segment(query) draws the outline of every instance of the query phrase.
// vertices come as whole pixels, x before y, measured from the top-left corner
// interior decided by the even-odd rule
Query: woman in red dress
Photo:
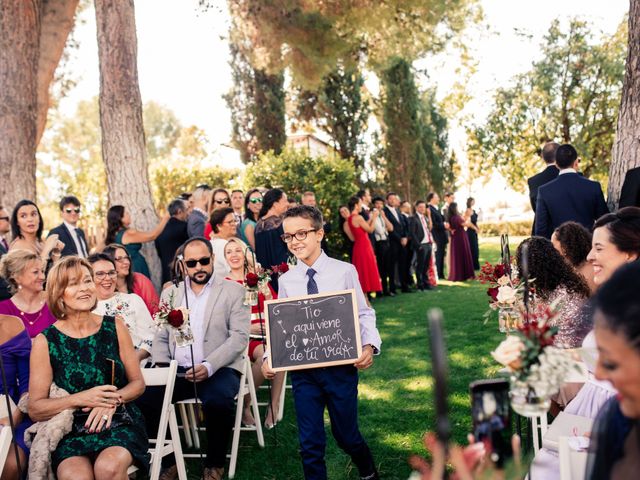
[[[375,255],[368,234],[373,232],[375,228],[375,220],[380,213],[376,210],[372,211],[368,223],[360,214],[362,207],[361,199],[356,196],[350,198],[348,205],[350,215],[347,220],[345,230],[347,234],[353,237],[352,263],[358,272],[359,279],[363,292],[369,294],[373,292],[382,292],[382,287],[379,272]]]
[[[256,389],[265,381],[261,368],[264,351],[263,339],[265,330],[264,321],[264,301],[274,299],[278,296],[268,282],[265,287],[258,295],[258,303],[251,306],[251,318],[249,350],[249,356],[252,362],[252,370],[254,382]],[[255,272],[253,259],[247,259],[247,245],[238,238],[232,238],[226,244],[224,250],[225,259],[232,270],[225,279],[244,284],[247,270]],[[284,372],[278,372],[272,381],[271,400],[264,424],[267,429],[271,429],[277,422],[277,414],[279,410],[279,403],[284,381]],[[251,412],[250,400],[246,399],[242,422],[246,425],[255,425],[255,420]]]
[[[464,219],[460,214],[458,210],[457,203],[452,202],[449,207],[450,227],[451,231],[449,281],[463,281],[474,278],[475,273],[469,240],[465,228],[467,224]]]

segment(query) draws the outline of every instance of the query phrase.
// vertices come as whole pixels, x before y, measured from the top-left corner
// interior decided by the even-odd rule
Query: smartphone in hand
[[[513,453],[511,441],[511,416],[509,394],[509,382],[505,379],[496,379],[494,380],[479,380],[470,384],[473,425],[473,433],[476,441],[483,442],[491,460],[495,463],[498,468],[503,468],[507,460],[513,457]]]

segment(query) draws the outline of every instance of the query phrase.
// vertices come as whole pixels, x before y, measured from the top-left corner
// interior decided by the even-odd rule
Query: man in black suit
[[[161,234],[155,239],[155,246],[161,262],[162,270],[162,283],[172,280],[171,264],[177,250],[189,237],[187,231],[187,217],[188,205],[181,199],[174,199],[168,206],[168,210],[170,218]]]
[[[448,241],[448,237],[444,218],[439,209],[438,206],[440,200],[438,194],[434,192],[430,192],[427,197],[428,206],[431,216],[431,220],[432,224],[431,228],[431,232],[436,245],[436,253],[435,255],[438,278],[445,279],[444,268],[444,262]]]
[[[634,168],[627,171],[622,188],[619,203],[619,208],[630,206],[640,207],[640,167]]]
[[[7,211],[0,205],[0,258],[8,252],[9,248],[9,243],[7,239],[11,230],[10,217]],[[5,300],[11,297],[8,285],[4,278],[0,277],[0,301]]]
[[[57,234],[60,242],[64,243],[64,247],[61,252],[61,256],[66,256],[75,255],[85,259],[88,255],[89,249],[85,234],[83,230],[77,226],[81,210],[81,204],[77,197],[70,195],[62,198],[59,205],[63,222],[58,226],[50,230],[48,236]]]
[[[567,221],[576,221],[591,231],[595,221],[604,214],[609,213],[600,184],[594,181],[588,180],[577,173],[578,157],[575,148],[568,144],[558,147],[556,154],[556,165],[560,170],[558,178],[542,186],[538,190],[536,209],[535,235],[542,236],[550,239],[553,232],[558,226]]]
[[[415,214],[409,218],[409,226],[411,241],[413,245],[416,256],[416,270],[417,286],[419,290],[428,290],[432,289],[428,277],[429,266],[431,262],[432,248],[432,236],[429,230],[428,219],[426,216],[427,207],[426,202],[422,200],[418,200],[415,204]]]
[[[559,171],[556,165],[556,152],[559,146],[560,145],[554,142],[549,142],[544,145],[541,152],[541,155],[547,166],[543,171],[531,177],[527,180],[529,188],[529,193],[531,205],[534,212],[534,221],[532,227],[532,234],[535,230],[535,218],[538,190],[541,186],[550,182],[558,177]]]
[[[408,233],[406,229],[406,223],[398,209],[400,202],[398,195],[393,192],[389,192],[386,196],[386,200],[387,204],[383,210],[387,219],[391,222],[394,230],[389,233],[390,249],[390,254],[393,264],[393,269],[390,276],[391,278],[389,286],[389,291],[394,294],[396,289],[393,272],[397,269],[399,274],[402,291],[406,293],[410,291],[408,287],[408,279],[402,275],[402,266],[405,262],[406,248],[408,244]]]

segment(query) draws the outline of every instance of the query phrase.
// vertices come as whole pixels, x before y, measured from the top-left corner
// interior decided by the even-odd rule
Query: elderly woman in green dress
[[[96,293],[92,269],[86,260],[75,257],[66,257],[53,267],[48,277],[47,290],[47,302],[57,321],[36,337],[32,348],[29,391],[30,396],[29,413],[33,421],[46,421],[65,409],[74,409],[72,430],[60,441],[52,455],[53,470],[60,480],[81,478],[117,480],[126,480],[128,467],[134,463],[145,472],[148,467],[147,438],[141,413],[132,402],[142,394],[145,387],[137,356],[127,328],[120,317],[101,316],[91,313],[96,304]],[[48,398],[52,381],[70,394],[61,398]]]

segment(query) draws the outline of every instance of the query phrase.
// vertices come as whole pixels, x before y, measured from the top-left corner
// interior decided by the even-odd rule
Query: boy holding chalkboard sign
[[[326,440],[323,417],[325,408],[329,411],[332,432],[339,446],[349,455],[358,469],[362,479],[379,479],[370,450],[358,428],[357,405],[358,370],[369,368],[373,363],[373,355],[379,352],[381,341],[376,325],[375,311],[367,305],[355,268],[350,264],[329,257],[321,250],[321,242],[324,236],[322,215],[318,209],[308,206],[299,206],[288,210],[284,215],[282,239],[298,260],[297,265],[279,278],[279,298],[293,297],[351,289],[355,289],[362,342],[362,354],[354,364],[292,371],[291,375],[305,480],[325,480],[327,476],[324,458]],[[266,355],[262,367],[265,377],[272,378],[274,374]]]

